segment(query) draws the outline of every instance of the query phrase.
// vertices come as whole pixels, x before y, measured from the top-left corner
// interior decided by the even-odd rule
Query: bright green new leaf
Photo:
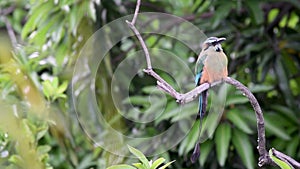
[[[59,94],[64,93],[68,86],[68,81],[65,81],[58,87],[57,92]]]
[[[8,161],[9,161],[13,163],[19,165],[17,164],[22,165],[23,162],[21,161],[23,161],[21,156],[17,155],[14,155],[10,156],[10,157]]]
[[[107,169],[136,169],[136,168],[129,165],[123,164],[121,165],[116,165],[108,167]]]
[[[164,169],[168,167],[168,166],[174,162],[175,162],[175,160],[170,162],[169,162],[158,169]]]
[[[51,149],[52,148],[48,145],[44,145],[42,146],[38,146],[37,151],[39,154],[40,155],[48,153]]]
[[[150,166],[149,162],[143,153],[133,147],[132,148],[129,144],[128,147],[131,153],[134,154],[138,159],[139,157],[139,159],[143,164],[145,166],[148,168],[150,168]]]
[[[276,156],[273,155],[272,150],[271,148],[269,151],[269,155],[274,162],[282,169],[292,169],[294,168],[290,166],[290,165],[276,157]]]
[[[45,80],[47,81],[42,82],[43,90],[43,92],[47,99],[49,100],[51,96],[53,96],[55,92],[54,90],[55,90],[52,86],[51,82],[49,80]]]
[[[141,163],[133,163],[133,167],[134,166],[139,169],[147,169],[149,168],[145,167],[145,165]]]
[[[165,159],[164,158],[160,158],[156,160],[155,160],[152,165],[150,169],[155,169],[165,161]]]
[[[46,1],[48,2],[42,3],[38,6],[34,6],[36,7],[32,9],[33,12],[29,18],[29,19],[24,26],[21,35],[22,39],[25,39],[29,33],[35,29],[43,16],[48,16],[46,15],[42,15],[42,13],[49,13],[49,11],[53,9],[53,3],[50,1]]]
[[[36,136],[36,140],[40,140],[43,136],[44,137],[47,132],[48,132],[49,126],[47,123],[45,123],[38,128],[37,129]]]

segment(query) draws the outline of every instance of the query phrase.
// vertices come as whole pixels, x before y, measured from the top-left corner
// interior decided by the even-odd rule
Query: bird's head
[[[222,51],[222,49],[221,42],[222,42],[226,40],[226,38],[208,37],[210,38],[207,38],[204,42],[202,46],[202,50],[206,50],[211,47],[213,47],[217,52]]]

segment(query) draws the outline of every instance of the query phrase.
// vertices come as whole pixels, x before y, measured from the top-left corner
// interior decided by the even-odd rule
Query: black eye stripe
[[[215,41],[211,43],[214,47],[216,45],[220,43],[217,41]]]

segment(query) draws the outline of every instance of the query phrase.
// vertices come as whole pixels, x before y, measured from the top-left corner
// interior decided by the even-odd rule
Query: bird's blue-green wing
[[[203,63],[207,56],[206,54],[204,55],[202,55],[198,57],[195,67],[195,85],[198,86],[201,79],[204,65],[204,63]]]

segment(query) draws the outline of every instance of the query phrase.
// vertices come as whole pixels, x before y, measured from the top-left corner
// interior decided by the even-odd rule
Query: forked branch
[[[137,0],[135,12],[132,21],[126,21],[130,28],[138,39],[142,47],[146,59],[147,65],[147,69],[144,69],[143,71],[157,80],[157,87],[170,95],[175,98],[178,103],[183,104],[187,103],[194,100],[200,93],[218,84],[222,83],[222,81],[219,81],[212,84],[205,83],[184,94],[178,92],[169,84],[156,73],[152,68],[150,56],[148,49],[141,35],[135,26],[136,21],[138,16],[141,0]],[[260,106],[257,100],[248,88],[238,81],[232,78],[228,77],[223,81],[236,87],[238,89],[248,98],[255,112],[257,121],[258,140],[258,144],[257,148],[260,155],[258,165],[261,167],[265,165],[270,165],[274,163],[270,157],[266,149],[265,131],[264,120],[263,114]],[[290,157],[274,149],[272,149],[276,157],[284,161],[288,161],[292,165],[299,168],[300,164],[296,161]]]

